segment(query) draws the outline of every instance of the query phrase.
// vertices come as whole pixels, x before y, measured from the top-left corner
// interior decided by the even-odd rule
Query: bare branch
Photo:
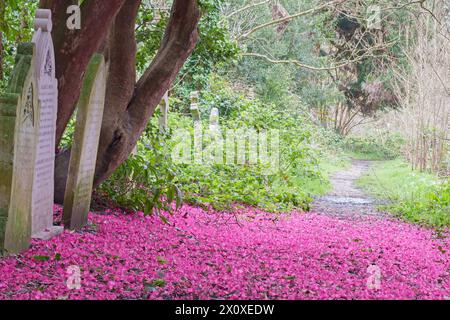
[[[229,18],[244,11],[248,10],[252,8],[254,8],[258,6],[263,5],[270,2],[270,0],[266,0],[261,2],[251,4],[243,7],[225,16],[224,18],[228,19]]]
[[[247,31],[243,34],[239,36],[237,40],[241,40],[248,37],[248,36],[257,31],[267,27],[285,22],[292,20],[299,17],[307,15],[316,13],[329,7],[333,5],[340,4],[345,2],[349,0],[334,0],[322,5],[312,8],[308,10],[304,11],[278,19],[259,25]]]
[[[292,59],[282,60],[278,60],[262,54],[256,53],[242,53],[241,56],[247,56],[261,58],[271,63],[278,64],[293,64],[301,68],[302,68],[314,71],[328,71],[332,70],[339,69],[348,65],[362,60],[370,56],[372,52],[380,49],[385,48],[393,44],[393,41],[384,45],[376,46],[369,48],[367,52],[356,58],[348,60],[340,64],[332,66],[324,67],[317,67],[309,65],[304,64],[297,60]],[[358,55],[359,51],[354,54]]]

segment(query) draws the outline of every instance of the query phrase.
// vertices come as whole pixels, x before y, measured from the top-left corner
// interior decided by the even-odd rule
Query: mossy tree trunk
[[[0,32],[0,83],[3,82],[4,77],[3,64],[3,34],[4,33]]]

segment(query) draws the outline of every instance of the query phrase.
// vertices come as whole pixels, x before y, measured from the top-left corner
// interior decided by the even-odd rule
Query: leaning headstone
[[[103,55],[97,54],[93,57],[87,69],[81,94],[77,109],[77,119],[70,159],[69,169],[64,202],[64,210],[63,221],[65,228],[74,229],[80,229],[87,224],[91,200],[100,133],[103,116],[105,99],[106,77],[106,67]]]
[[[53,226],[54,182],[55,140],[58,95],[57,86],[57,81],[55,77],[55,64],[54,49],[51,35],[52,27],[52,19],[50,10],[38,9],[34,23],[35,33],[32,41],[35,45],[36,49],[35,54],[35,71],[38,89],[38,98],[40,106],[40,118],[36,159],[34,184],[32,194],[33,198],[32,215],[32,238],[47,240],[59,234],[63,231],[62,227]]]
[[[28,248],[31,240],[31,222],[32,194],[37,138],[39,126],[39,107],[37,97],[37,86],[35,79],[33,64],[34,44],[19,45],[14,69],[8,89],[8,93],[0,98],[0,250],[10,253],[18,253]]]

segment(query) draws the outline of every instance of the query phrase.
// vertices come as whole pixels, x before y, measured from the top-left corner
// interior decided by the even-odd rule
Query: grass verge
[[[384,207],[389,211],[407,220],[417,223],[435,227],[450,227],[450,179],[441,179],[434,175],[420,172],[412,170],[408,164],[401,160],[397,159],[380,163],[373,166],[366,175],[359,179],[358,184],[370,194],[380,199],[390,200],[392,204]]]

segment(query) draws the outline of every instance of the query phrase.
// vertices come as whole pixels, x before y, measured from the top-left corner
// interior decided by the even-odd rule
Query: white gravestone
[[[194,150],[193,154],[194,158],[194,164],[202,164],[203,161],[202,156],[202,146],[203,142],[202,131],[201,116],[198,102],[199,98],[199,94],[197,91],[193,91],[190,96],[191,100],[190,110],[194,121]]]
[[[161,132],[165,132],[167,130],[168,126],[168,120],[169,104],[169,100],[168,91],[167,91],[164,96],[163,99],[160,104],[161,115],[159,119],[159,123],[160,129]]]
[[[168,125],[169,100],[168,91],[164,94],[164,95],[162,100],[159,105],[161,113],[160,117],[159,118],[159,128],[161,133],[165,133],[167,131]],[[132,157],[133,156],[138,154],[138,145],[136,144],[131,153]]]
[[[200,111],[198,106],[199,94],[197,91],[193,91],[190,95],[191,102],[190,109],[191,114],[194,120],[194,123],[199,122],[201,119]]]
[[[216,108],[212,108],[210,115],[210,129],[211,133],[218,133],[220,132],[219,119],[219,110]]]
[[[53,226],[54,182],[55,140],[58,93],[58,84],[55,75],[55,60],[53,43],[51,35],[52,27],[52,18],[50,10],[38,9],[36,13],[36,18],[34,23],[35,33],[32,41],[35,45],[36,49],[35,54],[35,69],[38,91],[38,99],[40,106],[40,114],[39,129],[36,158],[35,173],[32,195],[32,238],[47,240],[59,234],[63,231],[62,227]]]

